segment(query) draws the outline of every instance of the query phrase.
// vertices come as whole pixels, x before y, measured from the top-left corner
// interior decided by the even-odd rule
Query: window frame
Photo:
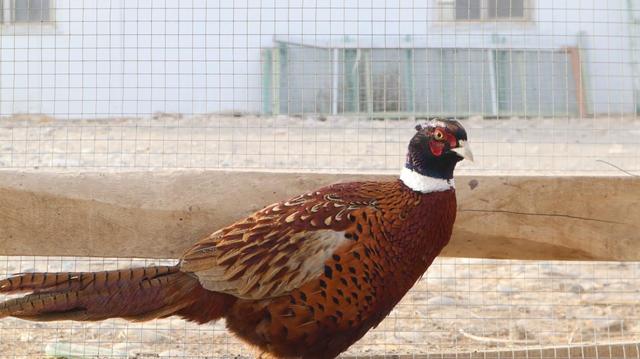
[[[480,0],[478,12],[478,17],[476,18],[472,18],[468,16],[470,16],[472,12],[471,8],[470,6],[467,12],[466,11],[468,17],[464,18],[458,18],[458,2],[461,0],[453,0],[453,16],[455,21],[482,21],[483,17],[483,12],[487,11],[485,10],[483,6],[486,2],[484,0]],[[466,0],[467,3],[470,3],[474,0]]]
[[[522,16],[514,16],[508,15],[510,16],[502,17],[498,16],[500,8],[497,4],[499,0],[490,0],[486,1],[487,5],[486,10],[488,20],[507,19],[523,19],[526,17],[527,5],[527,0],[521,0],[522,4]],[[495,12],[495,16],[491,17],[491,3],[496,5],[494,9]],[[515,0],[509,0],[511,3]]]
[[[456,14],[457,10],[457,4],[458,0],[439,0],[440,6],[441,20],[450,21],[457,23],[528,23],[533,21],[534,7],[535,3],[534,0],[522,0],[523,4],[523,17],[489,17],[489,2],[494,0],[479,0],[481,3],[480,14],[480,18],[471,19],[457,18]]]

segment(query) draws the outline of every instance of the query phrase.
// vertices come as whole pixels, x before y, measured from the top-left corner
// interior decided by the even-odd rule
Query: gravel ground
[[[348,355],[366,356],[374,354],[410,354],[467,351],[499,348],[510,349],[528,346],[562,345],[589,342],[604,343],[640,340],[640,321],[638,317],[640,298],[640,263],[506,261],[446,258],[437,260],[427,274],[382,324],[349,350]],[[226,332],[223,322],[200,326],[176,319],[159,320],[148,323],[130,323],[120,320],[84,324],[69,322],[34,323],[13,319],[2,319],[0,323],[0,356],[13,358],[40,357],[53,353],[56,345],[68,350],[64,343],[74,343],[73,349],[90,357],[153,357],[252,358],[254,353]],[[157,263],[149,260],[69,258],[0,257],[0,274],[34,270],[96,270]]]
[[[150,118],[93,120],[55,120],[47,117],[17,116],[0,119],[0,168],[62,167],[81,168],[231,168],[342,171],[366,171],[395,173],[402,164],[408,139],[412,134],[415,120],[378,120],[338,117],[317,119],[311,118],[204,115],[191,117],[163,114],[158,114]],[[551,175],[560,174],[620,174],[619,170],[597,160],[604,160],[630,171],[640,171],[640,119],[630,117],[576,119],[492,119],[472,118],[463,120],[476,156],[476,163],[461,163],[459,172]]]
[[[637,312],[640,301],[640,263],[507,261],[444,258],[437,260],[428,273],[384,322],[348,351],[352,355],[432,353],[589,342],[603,343],[640,340],[640,323]],[[376,172],[395,173],[402,164],[407,138],[411,136],[414,120],[371,120],[356,118],[304,118],[216,115],[189,117],[167,114],[158,114],[146,119],[57,120],[41,116],[17,116],[0,119],[0,168],[56,167],[101,170],[171,168],[233,168]],[[476,163],[463,163],[458,173],[564,175],[624,175],[620,170],[598,160],[606,161],[634,174],[640,172],[640,119],[607,117],[583,119],[517,119],[492,120],[476,118],[463,120],[474,148]],[[34,323],[4,318],[0,323],[0,357],[21,358],[42,357],[56,352],[74,350],[90,357],[253,357],[253,352],[226,333],[223,322],[199,326],[176,319],[162,320],[142,324],[116,320],[84,324],[66,322]],[[31,270],[100,270],[159,262],[125,259],[0,257],[0,275]]]

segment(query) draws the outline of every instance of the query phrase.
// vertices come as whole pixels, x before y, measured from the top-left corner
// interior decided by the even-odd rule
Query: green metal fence
[[[508,116],[571,116],[583,114],[587,106],[584,102],[580,53],[575,47],[553,50],[442,48],[332,48],[279,42],[277,47],[263,49],[263,113],[268,114],[313,115],[348,115],[380,117],[423,117],[436,116],[463,117],[478,115],[491,117]]]

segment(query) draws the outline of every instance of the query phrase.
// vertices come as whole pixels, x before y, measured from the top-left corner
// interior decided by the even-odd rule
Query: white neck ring
[[[423,193],[440,192],[450,190],[455,188],[455,184],[454,179],[444,179],[431,177],[420,174],[408,168],[404,167],[401,172],[400,179],[405,185],[415,191]]]

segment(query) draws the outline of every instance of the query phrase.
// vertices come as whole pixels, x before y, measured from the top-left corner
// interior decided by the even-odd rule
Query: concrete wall
[[[155,112],[200,113],[222,111],[240,111],[259,112],[261,108],[261,79],[260,48],[273,45],[274,37],[300,37],[310,41],[342,38],[346,33],[358,41],[373,43],[390,43],[405,35],[411,35],[412,41],[430,46],[551,48],[575,44],[577,32],[586,32],[592,111],[602,113],[629,112],[633,110],[631,77],[628,54],[627,16],[625,0],[586,2],[578,0],[535,0],[534,22],[520,26],[505,24],[456,24],[439,22],[439,0],[425,2],[389,0],[380,7],[379,2],[350,0],[323,6],[325,2],[287,1],[195,1],[123,0],[101,1],[55,0],[55,22],[51,24],[0,24],[0,114],[41,113],[63,117],[145,116]]]

